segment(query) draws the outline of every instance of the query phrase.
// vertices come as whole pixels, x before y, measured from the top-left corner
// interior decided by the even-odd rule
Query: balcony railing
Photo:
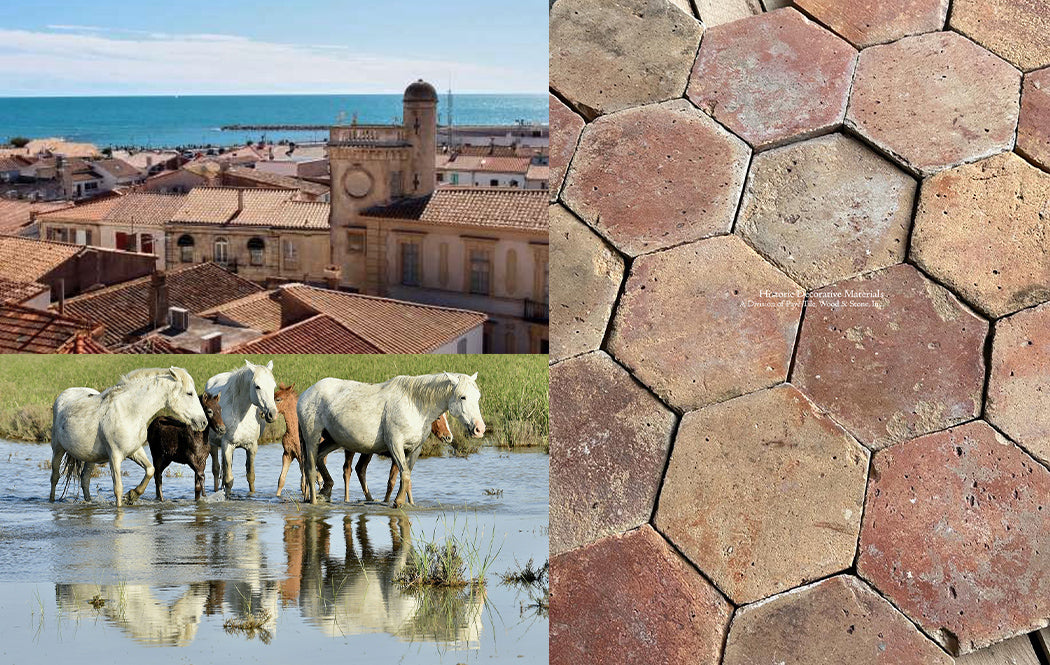
[[[548,303],[535,301],[526,299],[524,302],[524,311],[523,318],[528,321],[545,324],[549,322],[549,307]]]
[[[378,145],[397,144],[407,141],[404,128],[399,126],[373,125],[350,125],[348,126],[334,126],[330,128],[330,143],[335,144],[367,145],[372,144]]]

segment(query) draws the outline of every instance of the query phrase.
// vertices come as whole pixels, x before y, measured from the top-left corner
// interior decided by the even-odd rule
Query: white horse
[[[233,478],[232,466],[234,449],[240,447],[246,450],[246,475],[250,492],[255,493],[255,458],[259,440],[266,423],[272,423],[278,414],[274,398],[276,383],[272,373],[273,361],[264,366],[255,365],[245,359],[245,365],[233,371],[217,374],[208,380],[204,391],[211,395],[220,395],[220,408],[227,431],[222,435],[214,434],[210,440],[212,447],[212,463],[214,475],[219,451],[222,456],[223,479],[226,498],[231,497]]]
[[[322,439],[328,451],[340,446],[352,452],[369,454],[388,453],[401,473],[400,487],[392,505],[397,508],[403,505],[411,483],[411,473],[405,454],[412,455],[429,434],[432,422],[445,411],[459,420],[473,437],[481,439],[486,429],[478,406],[481,395],[476,382],[477,375],[443,373],[419,376],[398,376],[378,385],[331,378],[322,379],[301,394],[297,410],[307,478],[315,478]],[[316,483],[308,483],[308,501],[317,503]]]
[[[145,469],[145,476],[138,486],[129,491],[127,498],[129,504],[142,495],[154,473],[154,467],[143,449],[150,420],[166,406],[176,417],[201,432],[207,425],[207,419],[197,395],[193,379],[185,369],[172,367],[167,369],[142,369],[129,372],[115,385],[101,393],[89,388],[70,388],[59,394],[53,405],[52,464],[50,501],[54,501],[56,486],[60,476],[63,456],[68,455],[73,462],[71,468],[80,475],[84,499],[91,501],[89,483],[94,466],[109,461],[117,507],[121,506],[123,498],[121,464],[126,457]]]

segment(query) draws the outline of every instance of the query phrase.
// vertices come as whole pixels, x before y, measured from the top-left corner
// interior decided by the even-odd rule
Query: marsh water
[[[84,504],[71,482],[62,501],[48,503],[49,473],[41,464],[50,456],[50,446],[0,441],[0,510],[0,662],[56,662],[66,656],[97,663],[134,655],[151,663],[274,662],[337,656],[359,662],[406,663],[547,663],[548,625],[529,591],[500,583],[500,574],[532,559],[541,564],[548,555],[548,457],[541,453],[507,453],[488,447],[469,457],[420,459],[412,476],[416,505],[402,511],[363,501],[355,478],[349,503],[342,502],[341,454],[329,457],[329,468],[337,479],[333,503],[311,506],[298,503],[299,469],[293,464],[283,498],[274,497],[281,456],[280,445],[262,445],[257,456],[257,493],[249,496],[243,476],[243,451],[236,452],[234,498],[213,494],[209,467],[206,501],[193,502],[193,473],[176,464],[169,469],[182,475],[164,477],[165,502],[155,502],[153,484],[136,504],[118,510],[113,503],[109,472],[91,482],[95,500]],[[393,582],[414,543],[444,539],[448,533],[477,545],[482,557],[492,554],[484,588],[435,591],[405,591]],[[370,489],[382,496],[389,464],[377,458],[370,467]],[[141,479],[141,468],[125,461],[125,487]],[[245,619],[255,619],[252,629],[237,629]]]

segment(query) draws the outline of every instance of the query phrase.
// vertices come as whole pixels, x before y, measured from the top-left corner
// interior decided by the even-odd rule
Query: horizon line
[[[131,93],[73,94],[64,93],[52,94],[0,94],[0,99],[34,99],[57,98],[109,98],[132,97],[200,97],[265,96],[380,96],[403,95],[404,90],[395,92],[201,92],[179,93]],[[542,92],[513,92],[491,91],[485,92],[469,91],[459,92],[453,91],[453,95],[488,95],[541,96]],[[438,93],[439,101],[443,97],[447,97],[448,91]]]

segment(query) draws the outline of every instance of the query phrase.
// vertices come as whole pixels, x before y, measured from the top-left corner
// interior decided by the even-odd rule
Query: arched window
[[[228,264],[228,240],[224,237],[217,237],[214,242],[214,261],[221,264]]]
[[[247,246],[250,256],[250,264],[254,266],[260,266],[264,265],[264,257],[265,243],[260,237],[253,237],[248,241]]]
[[[194,250],[195,242],[192,236],[187,234],[185,234],[177,239],[177,245],[179,248],[181,262],[186,263],[192,263],[194,260]]]

